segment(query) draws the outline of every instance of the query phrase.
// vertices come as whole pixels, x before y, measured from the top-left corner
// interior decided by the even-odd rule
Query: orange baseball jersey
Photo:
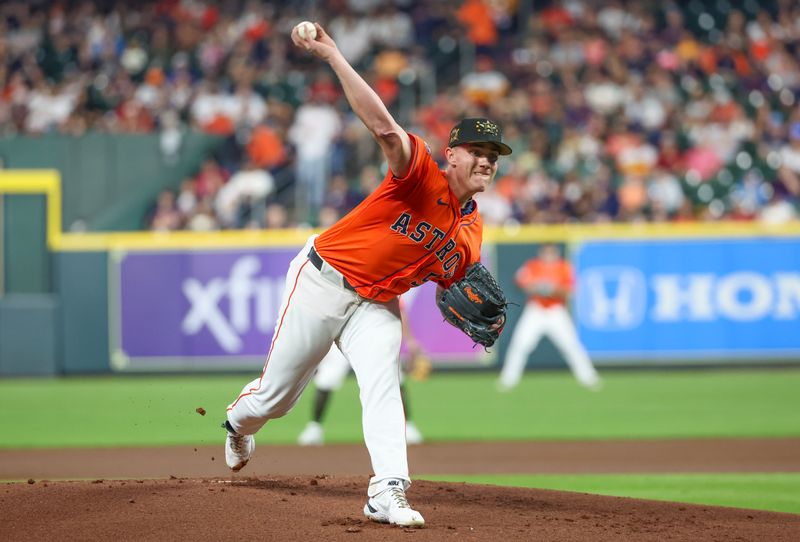
[[[319,255],[342,274],[361,296],[378,301],[387,301],[426,281],[434,281],[446,288],[463,276],[468,265],[479,261],[482,238],[482,221],[473,200],[464,214],[459,202],[450,189],[445,175],[430,155],[430,150],[423,140],[414,134],[409,134],[412,146],[411,168],[404,178],[396,178],[390,170],[379,187],[359,205],[315,240],[315,248]]]
[[[535,258],[527,261],[517,272],[514,279],[517,285],[524,289],[539,282],[549,282],[555,287],[571,291],[574,283],[574,278],[571,265],[566,261],[561,259],[549,262]],[[545,296],[534,294],[528,296],[528,301],[535,301],[545,307],[563,304],[564,300],[558,296]]]

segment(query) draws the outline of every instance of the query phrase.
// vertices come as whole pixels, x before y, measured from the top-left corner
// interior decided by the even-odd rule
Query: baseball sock
[[[317,393],[316,393],[312,419],[314,422],[321,423],[325,413],[331,393],[329,390],[325,390],[317,389]]]

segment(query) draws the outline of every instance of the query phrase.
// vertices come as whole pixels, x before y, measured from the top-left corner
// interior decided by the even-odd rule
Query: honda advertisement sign
[[[260,368],[265,360],[278,317],[288,266],[297,253],[298,247],[227,250],[129,252],[117,252],[111,257],[109,306],[112,368],[118,370],[228,369]],[[439,365],[475,366],[488,364],[493,360],[458,330],[444,322],[435,304],[435,284],[426,284],[405,294],[402,298],[414,334],[424,351]]]
[[[574,301],[574,311],[580,336],[593,359],[641,361],[654,360],[719,361],[745,360],[758,361],[800,358],[800,241],[795,239],[764,238],[760,239],[712,240],[589,241],[579,246],[574,254],[578,287]]]

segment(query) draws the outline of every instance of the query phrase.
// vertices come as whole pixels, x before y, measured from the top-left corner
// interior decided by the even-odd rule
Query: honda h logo
[[[576,310],[579,321],[587,328],[610,330],[622,330],[634,328],[641,324],[645,315],[647,294],[644,276],[638,269],[631,267],[609,267],[593,267],[584,271],[579,278],[579,290],[576,303]]]

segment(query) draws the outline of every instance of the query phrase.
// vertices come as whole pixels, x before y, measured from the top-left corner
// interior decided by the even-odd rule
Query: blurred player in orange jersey
[[[312,418],[306,425],[298,437],[298,444],[305,446],[323,445],[325,441],[325,434],[322,424],[324,416],[330,402],[331,393],[340,389],[351,369],[348,360],[335,343],[318,367],[314,377],[316,392],[312,412]],[[413,375],[429,370],[417,365],[430,363],[424,355],[421,347],[413,335],[401,297],[401,315],[403,327],[403,341],[407,355],[403,365],[404,373]],[[404,382],[404,374],[401,373],[400,393],[406,420],[406,444],[421,444],[424,439],[419,429],[411,419],[408,397],[407,388]]]
[[[525,308],[514,330],[498,382],[498,390],[505,391],[512,389],[519,383],[529,356],[543,336],[547,335],[559,350],[579,383],[589,389],[596,391],[601,388],[602,382],[579,338],[566,306],[567,300],[574,287],[574,277],[571,265],[561,257],[559,250],[554,244],[546,243],[540,247],[538,257],[529,260],[516,272],[515,283],[529,296]]]

